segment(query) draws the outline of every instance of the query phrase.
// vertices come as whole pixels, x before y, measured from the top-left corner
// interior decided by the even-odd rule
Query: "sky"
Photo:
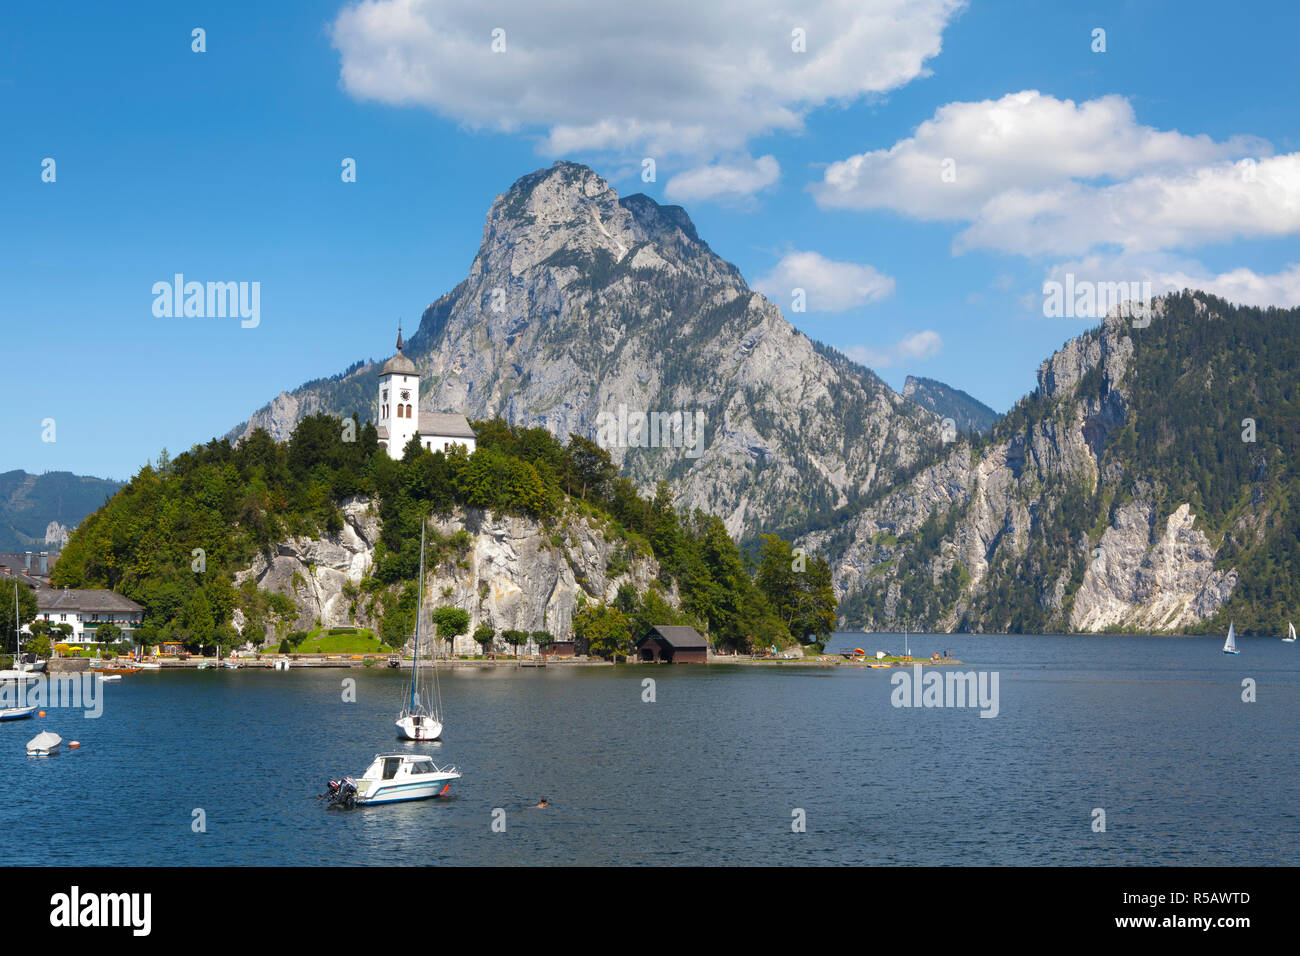
[[[64,470],[123,480],[154,458],[224,434],[281,391],[391,352],[398,319],[412,332],[424,308],[466,276],[492,199],[521,176],[563,158],[589,164],[618,190],[684,206],[702,237],[809,336],[844,350],[900,390],[907,374],[940,379],[1003,411],[1034,387],[1038,363],[1098,320],[1094,314],[1045,315],[1045,282],[1149,282],[1154,292],[1191,285],[1246,304],[1300,306],[1300,139],[1295,48],[1300,19],[1295,3],[1107,2],[1074,4],[932,0],[658,0],[653,4],[384,0],[359,3],[229,0],[224,2],[7,4],[0,14],[0,348],[6,400],[0,419],[0,470]],[[166,315],[154,287],[179,273],[189,281],[259,284],[257,318]]]

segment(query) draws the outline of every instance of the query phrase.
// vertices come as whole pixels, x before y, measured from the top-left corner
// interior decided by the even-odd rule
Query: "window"
[[[400,418],[404,417],[404,406],[399,404],[397,408],[397,417]]]
[[[406,416],[408,419],[413,417],[412,414],[412,407],[409,403],[406,407]]]

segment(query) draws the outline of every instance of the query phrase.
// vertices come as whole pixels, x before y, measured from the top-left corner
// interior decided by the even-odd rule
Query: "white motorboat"
[[[423,604],[424,562],[424,525],[422,521],[420,576],[417,591],[416,617],[414,639],[414,656],[411,683],[406,707],[401,711],[395,722],[400,739],[422,741],[439,740],[443,730],[440,693],[436,663],[434,668],[435,702],[431,712],[422,701],[419,660],[420,640],[420,620]]]
[[[290,667],[290,661],[286,658],[281,658],[274,661],[272,666],[274,670],[281,671],[287,671]]]
[[[27,756],[46,757],[56,753],[63,740],[58,734],[48,731],[43,731],[27,743],[26,750]]]
[[[111,681],[117,681],[122,679],[121,674],[100,674],[100,680],[104,682]]]
[[[454,766],[438,767],[428,755],[401,753],[377,754],[373,762],[359,778],[346,777],[338,781],[330,781],[326,795],[332,805],[345,806],[403,802],[435,798],[448,795],[452,781],[460,779],[462,775]]]

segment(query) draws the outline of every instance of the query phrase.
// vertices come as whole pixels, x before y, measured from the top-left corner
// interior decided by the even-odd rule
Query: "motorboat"
[[[106,664],[96,668],[97,672],[103,675],[117,675],[138,673],[141,669],[138,665],[130,664]]]
[[[330,804],[349,808],[354,805],[364,805],[413,801],[448,796],[452,781],[460,779],[462,775],[454,766],[438,767],[429,755],[402,753],[376,754],[372,763],[360,777],[347,777],[329,782],[326,794],[322,795]]]
[[[115,673],[100,673],[100,681],[118,681],[122,679],[121,674]]]
[[[274,670],[281,671],[287,671],[290,667],[290,661],[286,658],[280,658],[273,662],[272,667]]]
[[[26,748],[27,756],[48,757],[56,753],[63,740],[58,734],[48,731],[43,731],[27,743]]]

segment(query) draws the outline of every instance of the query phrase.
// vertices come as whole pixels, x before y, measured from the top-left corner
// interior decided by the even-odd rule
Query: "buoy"
[[[46,716],[45,711],[42,710],[38,712],[38,717],[42,718]]]
[[[69,745],[70,749],[76,749],[80,747],[80,743],[77,741],[72,741]]]

